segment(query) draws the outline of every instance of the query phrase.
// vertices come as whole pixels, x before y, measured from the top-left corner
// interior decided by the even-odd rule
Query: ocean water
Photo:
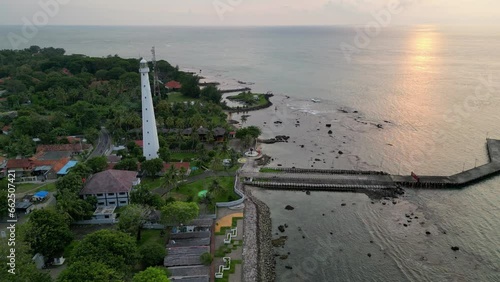
[[[290,166],[380,169],[393,173],[452,174],[487,162],[485,138],[500,138],[500,60],[500,27],[460,27],[416,26],[386,28],[348,59],[340,47],[343,43],[353,45],[357,34],[353,27],[245,27],[238,28],[192,27],[44,27],[22,48],[32,45],[62,47],[68,52],[99,56],[114,54],[126,57],[150,57],[151,46],[156,46],[157,56],[185,69],[195,70],[208,79],[222,82],[224,88],[238,85],[238,80],[248,82],[255,91],[271,91],[277,95],[273,101],[277,107],[251,114],[246,123],[263,126],[265,138],[280,134],[291,135],[291,142],[263,147],[266,152],[275,158],[273,165],[278,163]],[[500,281],[500,178],[496,177],[463,190],[444,191],[428,190],[410,191],[395,204],[373,201],[363,194],[337,193],[313,193],[309,196],[300,192],[258,191],[254,193],[271,206],[273,225],[288,223],[286,246],[277,253],[291,253],[286,260],[277,259],[277,272],[279,281]],[[21,33],[21,27],[0,27],[0,50],[13,48],[6,36],[11,32]],[[333,136],[326,133],[325,123],[332,123]],[[296,206],[294,211],[283,210],[286,204]],[[285,121],[282,127],[272,125],[275,120]],[[450,246],[460,246],[460,251],[452,252]],[[413,213],[410,224],[404,215]],[[322,103],[312,103],[311,98],[321,99]],[[331,151],[344,151],[342,157]],[[301,127],[294,126],[299,119]]]

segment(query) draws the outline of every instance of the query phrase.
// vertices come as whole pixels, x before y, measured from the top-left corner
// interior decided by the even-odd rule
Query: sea
[[[109,55],[151,59],[151,47],[155,45],[156,57],[205,77],[205,81],[219,81],[222,88],[250,86],[254,92],[273,92],[273,107],[259,112],[251,112],[240,121],[246,125],[254,124],[263,127],[263,136],[289,135],[289,142],[262,146],[263,152],[273,157],[271,166],[385,170],[392,174],[450,175],[487,163],[486,138],[500,139],[500,27],[459,27],[424,25],[420,26],[391,26],[383,28],[376,34],[366,34],[360,26],[240,27],[43,26],[20,46],[11,44],[8,35],[14,33],[22,36],[22,26],[0,26],[0,49],[25,48],[31,45],[60,47],[70,53],[101,57]],[[313,192],[309,196],[302,192],[255,190],[254,194],[270,206],[275,236],[288,236],[285,246],[275,250],[277,257],[277,281],[500,281],[500,176],[468,187],[455,190],[407,190],[404,196],[394,200],[372,199],[365,194]],[[277,232],[277,225],[288,224],[285,233]],[[284,210],[286,205],[295,206],[294,211]]]

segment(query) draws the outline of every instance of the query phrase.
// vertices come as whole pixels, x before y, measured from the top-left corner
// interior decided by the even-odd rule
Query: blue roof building
[[[74,160],[70,161],[60,169],[57,173],[58,176],[63,176],[67,174],[69,170],[70,169],[75,166],[78,162],[79,161],[72,161]]]

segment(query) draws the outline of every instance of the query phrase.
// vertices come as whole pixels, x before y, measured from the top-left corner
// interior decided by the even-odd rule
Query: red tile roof
[[[96,194],[101,193],[111,193],[130,192],[133,186],[133,184],[137,179],[137,172],[121,170],[115,170],[111,169],[95,174],[89,179],[86,181],[86,185],[84,187],[80,192],[80,195]]]
[[[137,145],[142,148],[143,148],[143,140],[136,140],[134,141],[136,144]]]
[[[72,158],[67,157],[56,160],[33,160],[32,162],[34,167],[38,166],[42,166],[47,165],[52,166],[52,170],[56,172],[57,172],[63,168],[71,159]]]
[[[182,86],[180,82],[173,80],[165,84],[166,87],[170,89],[180,89]]]
[[[34,165],[32,160],[28,159],[24,158],[26,159],[9,159],[6,166],[8,170],[9,169],[18,168],[27,169],[31,169]]]
[[[7,125],[3,127],[2,130],[3,131],[7,132],[10,131],[11,127],[10,125]]]
[[[188,162],[177,162],[173,163],[164,163],[164,169],[163,167],[162,172],[164,172],[168,170],[173,165],[175,169],[180,170],[183,166],[186,170],[186,171],[190,169],[190,163]]]

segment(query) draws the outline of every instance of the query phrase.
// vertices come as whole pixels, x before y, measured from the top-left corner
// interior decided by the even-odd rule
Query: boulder
[[[283,225],[279,225],[281,226],[278,226],[278,230],[283,233],[284,231],[285,233],[285,227]]]
[[[454,251],[458,251],[459,249],[459,247],[457,246],[453,246],[450,248]]]
[[[290,205],[288,205],[284,208],[287,210],[294,210],[294,207]]]

